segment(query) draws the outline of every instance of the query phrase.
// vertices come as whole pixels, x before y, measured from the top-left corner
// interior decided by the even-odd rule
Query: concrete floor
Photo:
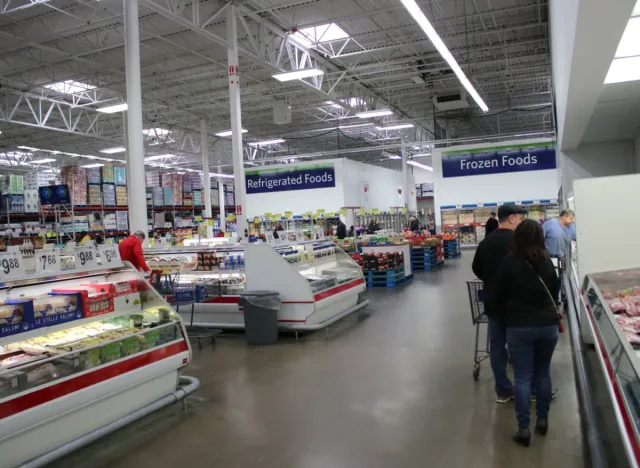
[[[568,334],[563,335],[553,359],[552,376],[561,393],[552,404],[549,435],[535,437],[530,448],[517,447],[510,438],[516,425],[513,404],[498,405],[494,402],[493,378],[487,361],[483,367],[479,382],[472,381],[473,333],[465,281],[471,278],[471,253],[466,253],[461,260],[449,261],[441,271],[418,273],[412,283],[398,289],[376,289],[367,293],[372,304],[369,318],[350,317],[330,328],[330,338],[325,341],[323,332],[305,336],[298,343],[286,336],[275,346],[248,348],[240,334],[220,337],[215,349],[194,350],[194,361],[185,373],[199,378],[203,386],[189,401],[186,414],[177,406],[170,407],[57,463],[55,467],[84,468],[90,456],[92,468],[188,467],[341,468],[442,468],[585,467]]]

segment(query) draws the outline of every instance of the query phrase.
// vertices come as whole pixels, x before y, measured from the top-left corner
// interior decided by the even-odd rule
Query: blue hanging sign
[[[472,150],[463,150],[443,152],[442,162],[443,174],[445,178],[503,173],[532,171],[556,169],[556,155],[553,143],[545,143],[541,144],[534,144],[487,148]]]
[[[61,185],[42,186],[38,188],[39,193],[40,203],[42,205],[60,205],[71,204],[70,194],[67,184],[63,184]]]
[[[250,170],[246,171],[246,193],[251,194],[282,191],[305,190],[311,189],[335,187],[335,173],[333,164],[324,164],[320,165],[296,166],[289,168],[266,169]]]

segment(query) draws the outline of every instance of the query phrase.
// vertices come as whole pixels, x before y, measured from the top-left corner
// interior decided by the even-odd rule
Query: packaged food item
[[[34,327],[38,328],[76,320],[82,318],[82,313],[79,296],[75,293],[65,293],[51,292],[51,293],[39,296],[28,298],[33,301],[34,317]]]
[[[24,372],[20,371],[8,371],[0,374],[0,395],[9,394],[23,390],[27,386],[28,382],[27,376]]]
[[[80,286],[78,289],[54,289],[51,294],[71,294],[80,298],[80,306],[81,316],[86,318],[109,313],[114,311],[113,298],[111,293],[109,292],[104,293],[98,292],[87,285]]]
[[[33,302],[29,300],[6,300],[0,302],[0,337],[23,332],[33,328]]]
[[[43,383],[59,377],[56,367],[51,363],[47,363],[43,365],[27,372],[27,379],[29,384],[32,384]]]
[[[120,342],[114,342],[105,345],[99,348],[100,360],[103,364],[117,360],[122,357],[121,351],[121,347]]]
[[[121,352],[123,357],[132,355],[139,351],[139,343],[137,337],[133,336],[125,339],[120,342],[121,348]]]

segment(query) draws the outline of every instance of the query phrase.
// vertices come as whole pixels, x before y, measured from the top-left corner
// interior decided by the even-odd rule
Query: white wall
[[[415,184],[429,183],[433,183],[434,178],[433,176],[433,172],[415,167],[413,167],[413,173],[415,180]]]
[[[333,163],[336,177],[336,186],[332,188],[326,188],[306,190],[271,192],[247,195],[247,206],[246,211],[249,218],[262,215],[266,212],[273,213],[283,213],[290,210],[296,214],[322,209],[335,212],[346,206],[363,206],[367,209],[375,208],[385,212],[391,207],[402,206],[402,197],[397,190],[403,186],[401,172],[376,166],[343,159],[321,160],[321,163]],[[413,210],[416,209],[415,192],[408,206]],[[310,161],[306,163],[299,163],[294,166],[316,165],[320,161]],[[268,168],[283,168],[291,165],[275,165]],[[369,187],[368,192],[363,191],[366,183]],[[416,187],[411,176],[412,186]]]
[[[619,141],[617,142],[610,142],[581,145],[577,149],[568,151],[558,151],[560,163],[563,191],[566,199],[573,194],[573,185],[576,180],[589,178],[631,174],[635,173],[637,169],[636,158],[634,154],[634,141]]]
[[[636,173],[640,173],[640,132],[636,137],[634,141],[634,169]]]
[[[436,226],[441,226],[440,211],[440,206],[528,200],[557,198],[559,189],[557,170],[548,170],[506,173],[447,178],[442,178],[442,152],[454,150],[468,150],[487,147],[493,147],[548,142],[552,141],[547,139],[537,139],[533,140],[521,140],[434,149],[433,156],[434,201],[436,218]]]

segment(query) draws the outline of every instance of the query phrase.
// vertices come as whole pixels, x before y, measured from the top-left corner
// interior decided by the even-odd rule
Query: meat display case
[[[635,323],[640,304],[640,268],[635,268],[587,275],[584,280],[581,298],[582,305],[586,312],[586,319],[593,335],[595,349],[604,374],[606,386],[612,402],[615,415],[629,465],[633,467],[640,467],[640,340]],[[633,318],[627,319],[627,314]]]
[[[0,284],[0,454],[0,467],[10,467],[45,456],[108,425],[118,425],[136,413],[145,412],[176,393],[179,382],[179,372],[190,362],[191,350],[181,319],[143,277],[128,264],[117,267],[48,276],[29,275],[24,279],[9,280]]]
[[[322,328],[354,311],[366,306],[368,301],[360,302],[358,295],[366,289],[362,268],[330,240],[280,244],[250,244],[225,247],[213,247],[154,249],[145,251],[145,256],[152,270],[165,257],[170,264],[173,258],[180,258],[190,265],[196,255],[199,265],[179,273],[175,281],[179,285],[203,285],[207,293],[205,298],[193,306],[193,326],[228,329],[244,329],[244,315],[239,308],[240,293],[246,290],[273,290],[279,292],[282,303],[278,318],[280,328],[296,331],[309,331]],[[180,308],[180,313],[186,322],[191,324],[191,307]]]

